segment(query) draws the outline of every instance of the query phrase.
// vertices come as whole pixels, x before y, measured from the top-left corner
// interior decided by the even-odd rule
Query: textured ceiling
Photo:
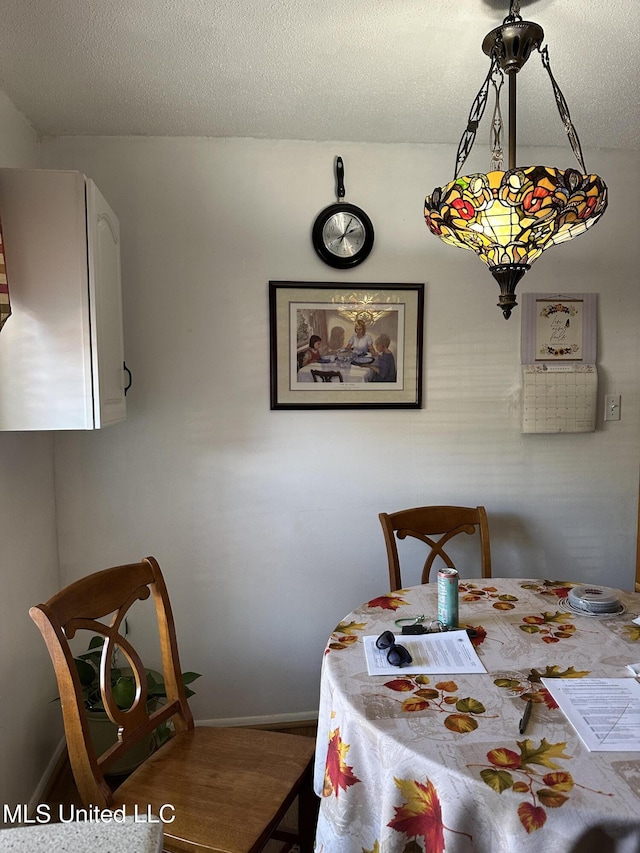
[[[480,48],[485,34],[501,23],[510,8],[506,0],[181,0],[0,0],[0,87],[41,135],[84,134],[243,137],[380,142],[459,142],[471,104],[487,72],[488,60]],[[585,152],[594,147],[637,149],[640,135],[638,42],[640,34],[640,0],[521,0],[521,15],[542,25],[554,73],[564,93]],[[518,135],[520,144],[565,144],[566,138],[547,77],[536,53],[518,76]],[[489,109],[478,138],[489,141]]]

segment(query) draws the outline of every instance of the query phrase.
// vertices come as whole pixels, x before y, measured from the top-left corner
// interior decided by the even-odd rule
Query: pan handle
[[[344,173],[344,165],[341,157],[337,156],[335,165],[337,189],[336,190],[336,194],[339,201],[345,198]]]

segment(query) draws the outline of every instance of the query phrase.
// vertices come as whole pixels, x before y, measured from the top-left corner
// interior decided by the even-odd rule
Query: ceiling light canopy
[[[607,187],[599,176],[586,173],[579,140],[571,120],[567,104],[550,68],[547,47],[539,49],[545,33],[538,24],[521,20],[518,1],[511,0],[510,11],[502,24],[484,38],[483,49],[490,58],[490,69],[471,108],[469,119],[458,148],[454,180],[442,187],[437,187],[425,201],[425,219],[430,231],[446,243],[474,251],[488,267],[500,286],[499,306],[507,320],[516,304],[515,291],[517,283],[546,248],[577,237],[597,222],[607,207]],[[551,81],[557,106],[581,171],[544,166],[516,167],[516,76],[534,50],[538,50]],[[492,125],[492,171],[460,177],[460,172],[471,150],[487,103],[490,86],[495,90],[495,104]],[[509,82],[509,103],[508,170],[503,172],[502,125],[500,94],[505,72]]]

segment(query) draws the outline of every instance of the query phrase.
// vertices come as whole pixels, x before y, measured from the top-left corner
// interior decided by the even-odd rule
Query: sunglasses
[[[411,655],[406,647],[396,643],[395,636],[390,630],[386,630],[376,639],[376,647],[381,650],[387,650],[387,660],[393,666],[401,667],[412,663],[412,659]]]

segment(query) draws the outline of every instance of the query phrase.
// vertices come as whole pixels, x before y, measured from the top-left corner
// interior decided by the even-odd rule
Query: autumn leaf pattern
[[[550,710],[557,709],[558,705],[549,692],[542,683],[542,678],[581,678],[590,675],[590,670],[580,671],[571,666],[562,670],[559,665],[547,665],[543,673],[534,668],[530,670],[528,676],[508,673],[500,675],[494,678],[494,683],[497,687],[508,690],[511,695],[519,696],[524,701],[530,700],[538,704],[545,704]]]
[[[473,602],[483,600],[494,599],[493,608],[500,610],[510,610],[514,608],[517,597],[507,594],[500,594],[495,586],[485,586],[481,587],[473,583],[460,583],[459,588],[460,600],[466,602]]]
[[[402,806],[394,806],[395,816],[388,824],[389,827],[413,839],[423,839],[425,853],[441,853],[445,850],[444,831],[458,832],[443,825],[440,801],[436,790],[429,778],[424,781],[399,779],[394,777],[395,784],[400,790],[405,801]],[[408,844],[404,851],[421,851],[420,846]],[[462,834],[472,840],[472,835],[457,832]]]
[[[522,623],[519,627],[521,630],[532,635],[538,635],[542,641],[548,644],[556,643],[563,639],[573,637],[577,627],[571,621],[573,618],[572,614],[557,611],[554,613],[547,611],[541,614],[535,614],[523,617]]]
[[[350,746],[342,741],[339,727],[330,733],[325,769],[323,796],[328,797],[334,794],[338,797],[340,789],[344,790],[360,781],[353,772],[353,767],[346,764],[346,757]]]
[[[475,633],[475,635],[469,638],[474,648],[476,648],[483,644],[487,636],[487,633],[485,629],[482,625],[477,625],[463,624],[459,627],[472,628]]]
[[[424,840],[425,850],[431,853],[443,853],[445,846],[440,802],[435,788],[429,779],[424,783],[413,780],[404,780],[395,778],[396,785],[400,790],[406,802],[401,806],[394,806],[395,816],[387,826],[406,835],[410,838],[420,837]]]
[[[513,834],[535,845],[537,832],[548,824],[560,828],[565,815],[553,813],[569,803],[582,809],[581,791],[589,791],[597,797],[614,797],[611,792],[594,790],[581,783],[578,763],[572,766],[566,743],[524,738],[480,746],[480,764],[467,764],[477,785],[485,785],[486,806],[499,801],[517,828]],[[465,616],[504,610],[510,627],[530,636],[526,643],[537,654],[543,650],[538,641],[552,645],[594,626],[559,607],[574,583],[563,581],[535,581],[512,583],[507,589],[515,595],[504,595],[490,582],[460,583],[460,601],[467,604]],[[431,732],[441,732],[437,740],[453,739],[467,751],[487,726],[481,723],[491,715],[480,701],[466,694],[475,691],[471,685],[463,687],[450,676],[408,675],[399,670],[368,689],[378,700],[383,694],[387,710],[392,703],[402,716],[413,715],[430,719]],[[432,779],[411,767],[417,778],[401,778],[390,773],[389,783],[396,786],[395,806],[386,801],[383,824],[388,821],[386,833],[395,837],[404,853],[445,853],[452,841],[447,833],[457,831],[445,826],[451,793],[442,780]],[[344,809],[365,793],[367,771],[355,746],[355,735],[344,742],[335,715],[330,727],[323,791],[327,806]],[[334,628],[326,651],[336,652],[352,648],[357,655],[362,634],[371,631],[371,620],[392,620],[404,614],[427,612],[423,606],[412,599],[407,590],[397,590],[370,600],[364,609],[357,611]],[[490,678],[497,688],[506,689],[516,705],[531,699],[539,708],[557,711],[557,705],[542,683],[545,678],[584,678],[592,673],[563,663],[540,665],[536,657],[523,667],[524,659],[518,662],[523,671],[496,672]],[[497,638],[478,624],[470,642],[492,652]],[[615,632],[629,644],[640,642],[640,625],[620,623]],[[374,835],[362,839],[361,853],[382,853],[385,840]],[[539,668],[527,669],[535,662]],[[423,724],[412,720],[410,726]],[[519,602],[519,610],[510,615]]]
[[[493,790],[499,794],[510,790],[518,794],[527,794],[530,799],[521,801],[517,808],[517,814],[522,825],[529,834],[541,828],[547,821],[547,809],[561,808],[569,799],[569,793],[576,784],[571,774],[557,762],[570,760],[571,756],[565,753],[566,742],[552,743],[543,738],[537,746],[529,738],[515,743],[518,751],[503,746],[490,750],[487,754],[489,765],[480,770],[480,777]],[[544,768],[550,772],[537,769]],[[600,791],[603,795],[612,796]]]
[[[634,642],[640,640],[640,625],[631,624],[623,626],[623,628],[628,634],[628,639]]]
[[[478,728],[477,716],[486,713],[486,707],[479,701],[471,697],[459,698],[454,694],[459,690],[455,681],[439,681],[430,688],[430,678],[425,675],[399,677],[386,682],[384,686],[395,692],[412,694],[402,700],[401,708],[403,712],[410,713],[431,710],[447,713],[444,724],[447,729],[463,734],[473,731]],[[452,713],[454,705],[457,713]]]
[[[325,654],[332,650],[341,650],[347,648],[357,642],[357,637],[355,632],[364,630],[366,626],[367,622],[358,623],[354,621],[348,622],[342,621],[336,628],[331,636]]]
[[[408,606],[408,602],[404,601],[399,595],[392,593],[389,593],[375,598],[367,602],[367,607],[372,608],[382,608],[382,609],[395,611],[402,606]]]
[[[569,590],[576,584],[566,581],[556,581],[544,580],[540,582],[526,582],[519,585],[524,589],[531,590],[539,594],[555,597],[559,599],[567,597]]]

